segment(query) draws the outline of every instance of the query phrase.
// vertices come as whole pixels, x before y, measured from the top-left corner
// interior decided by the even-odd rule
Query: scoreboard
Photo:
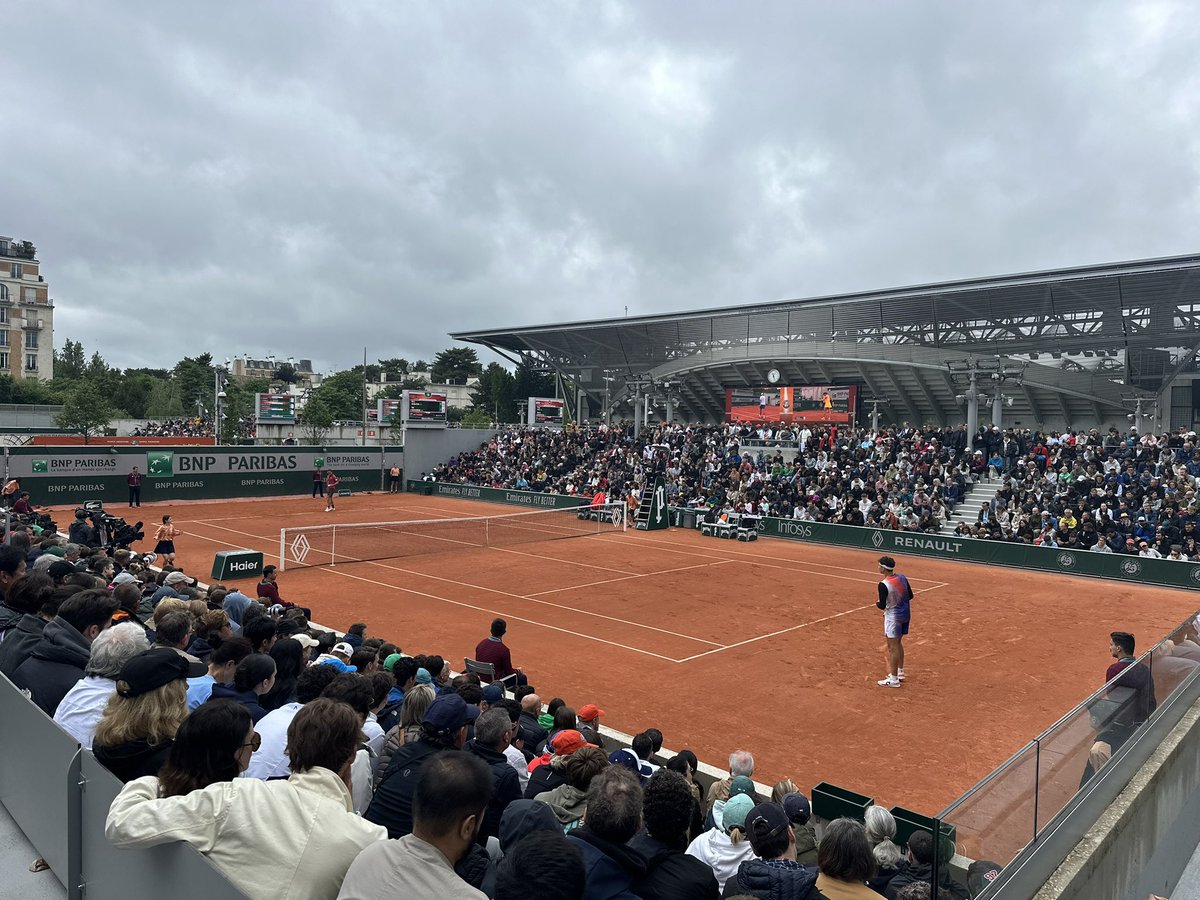
[[[290,394],[260,393],[255,395],[256,400],[255,404],[256,422],[266,424],[294,424],[296,420],[296,410],[295,397]]]
[[[402,401],[394,399],[378,399],[377,404],[376,416],[379,424],[383,426],[392,425],[399,416],[401,409]]]
[[[555,426],[563,426],[564,420],[565,400],[550,398],[538,398],[530,397],[527,403],[527,424],[532,425]]]
[[[445,427],[447,422],[447,413],[448,399],[446,394],[411,390],[405,390],[402,395],[400,411],[402,424],[407,427]]]

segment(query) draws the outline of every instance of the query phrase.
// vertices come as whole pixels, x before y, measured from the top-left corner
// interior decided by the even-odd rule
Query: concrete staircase
[[[948,521],[943,523],[939,533],[946,534],[952,534],[959,524],[964,521],[973,525],[978,519],[980,511],[993,497],[1000,484],[999,479],[982,478],[979,482],[967,485],[963,498],[960,503],[956,505]]]

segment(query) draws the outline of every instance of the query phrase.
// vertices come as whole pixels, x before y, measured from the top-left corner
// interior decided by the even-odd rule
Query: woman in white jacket
[[[321,697],[302,707],[288,729],[288,750],[292,775],[286,780],[266,781],[236,777],[247,765],[258,738],[246,716],[240,744],[234,749],[223,736],[228,729],[201,719],[186,722],[174,749],[181,753],[163,768],[168,788],[173,791],[189,786],[171,770],[185,767],[190,743],[223,744],[234,757],[226,766],[216,759],[211,777],[226,778],[177,796],[165,796],[158,778],[146,777],[128,783],[111,804],[105,833],[114,846],[125,848],[143,847],[183,840],[205,854],[241,891],[254,900],[335,900],[349,865],[364,847],[387,838],[387,830],[354,814],[349,784],[351,766],[362,738],[360,717],[346,704]],[[207,705],[192,715],[201,716]]]
[[[756,858],[746,834],[745,821],[747,815],[754,805],[754,800],[748,795],[740,794],[725,802],[719,813],[714,809],[714,815],[720,818],[716,826],[700,835],[688,846],[686,853],[699,859],[710,866],[718,882],[720,890],[724,890],[726,880],[734,875],[744,860]]]

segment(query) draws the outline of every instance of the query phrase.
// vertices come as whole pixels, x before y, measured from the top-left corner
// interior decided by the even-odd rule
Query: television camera
[[[109,552],[119,549],[129,549],[133,543],[144,539],[143,522],[138,521],[131,525],[122,518],[108,513],[99,507],[91,508],[85,507],[78,508],[75,514],[77,523],[85,518],[91,521],[99,547]]]

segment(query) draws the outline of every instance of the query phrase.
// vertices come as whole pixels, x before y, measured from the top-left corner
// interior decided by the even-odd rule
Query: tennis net
[[[626,529],[626,507],[619,502],[604,505],[530,511],[482,517],[305,526],[282,529],[280,533],[280,570],[333,565],[452,552],[477,548],[500,548],[523,544],[622,531]]]

